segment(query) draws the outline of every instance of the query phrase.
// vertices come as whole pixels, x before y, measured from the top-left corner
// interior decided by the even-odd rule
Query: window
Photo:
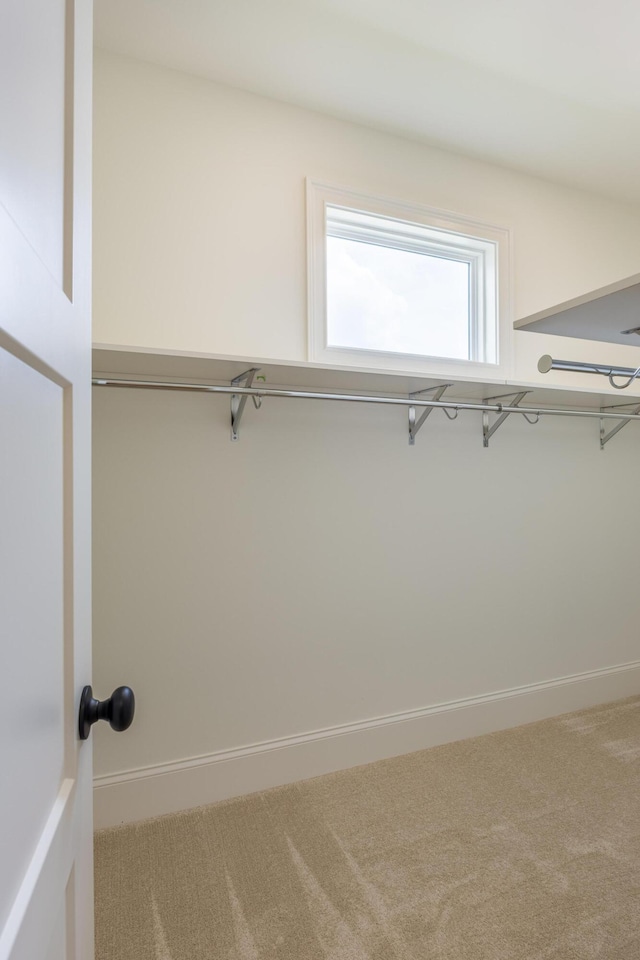
[[[440,372],[453,367],[482,368],[496,376],[498,364],[503,368],[508,340],[508,321],[504,321],[502,338],[498,321],[500,304],[507,305],[506,290],[499,287],[499,272],[508,277],[508,231],[432,210],[368,197],[309,182],[310,359],[382,368]]]

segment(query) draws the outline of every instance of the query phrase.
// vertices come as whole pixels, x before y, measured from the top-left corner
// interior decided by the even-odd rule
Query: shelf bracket
[[[435,407],[426,407],[417,421],[416,419],[416,407],[412,405],[408,407],[409,427],[409,445],[415,445],[415,439],[417,434]],[[450,383],[428,388],[409,394],[411,400],[418,398],[422,394],[434,392],[433,399],[437,401],[442,397],[447,388],[453,385],[454,384]]]
[[[244,395],[232,394],[230,403],[231,423],[231,441],[239,441],[239,429],[242,417],[248,396]],[[231,385],[246,388],[251,387],[255,374],[259,372],[260,368],[252,367],[230,381]],[[261,398],[253,397],[254,404],[258,410],[261,403]]]
[[[622,420],[617,426],[613,428],[607,433],[605,431],[604,420],[600,419],[600,449],[604,450],[606,444],[611,439],[624,427],[629,423],[629,420]],[[601,407],[601,412],[615,410],[619,407],[632,408],[629,412],[632,414],[636,414],[640,413],[640,404],[619,404],[606,407]]]
[[[509,416],[510,412],[500,413],[497,418],[491,426],[489,426],[489,415],[488,411],[483,411],[483,444],[484,448],[488,448],[490,439]],[[512,407],[517,407],[526,395],[532,391],[529,390],[502,395],[497,397],[486,398],[484,402],[488,404],[493,404],[497,401],[512,397],[516,398],[508,405]],[[497,403],[497,407],[501,407],[501,403]]]

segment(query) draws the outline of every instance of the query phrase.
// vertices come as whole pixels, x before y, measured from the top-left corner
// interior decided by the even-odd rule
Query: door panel
[[[66,120],[65,115],[65,39],[67,15],[67,0],[52,0],[44,5],[38,0],[10,0],[3,5],[2,26],[8,17],[12,34],[16,42],[13,55],[0,59],[0,87],[2,126],[0,157],[0,199],[35,251],[59,284],[63,284],[64,196]]]
[[[0,418],[0,502],[11,506],[0,514],[0,608],[3,612],[3,645],[9,654],[3,673],[3,695],[0,699],[0,726],[6,738],[3,759],[4,784],[0,796],[0,846],[7,869],[0,870],[0,925],[7,918],[8,906],[17,891],[64,778],[65,742],[64,710],[65,672],[63,554],[63,392],[60,387],[8,353],[0,349],[0,408],[7,413]]]
[[[66,897],[60,905],[57,918],[56,918],[53,931],[46,956],[42,960],[66,960],[67,956],[67,906]]]

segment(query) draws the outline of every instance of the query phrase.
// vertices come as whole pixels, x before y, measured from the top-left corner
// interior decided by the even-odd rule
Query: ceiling
[[[227,84],[623,200],[640,202],[640,58],[637,53],[640,30],[640,4],[635,0],[611,0],[606,4],[588,0],[261,0],[95,0],[96,43],[100,47]]]

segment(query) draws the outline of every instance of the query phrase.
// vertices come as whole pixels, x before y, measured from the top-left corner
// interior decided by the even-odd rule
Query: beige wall
[[[514,313],[520,318],[640,270],[640,212],[634,208],[416,143],[167,70],[98,52],[95,77],[94,340],[98,342],[276,359],[307,359],[305,180],[307,176],[371,193],[441,208],[512,229],[514,241]],[[558,353],[558,338],[517,332],[511,380],[537,381],[536,362],[541,353]],[[596,345],[571,340],[569,358],[638,365],[640,349]],[[593,388],[593,378],[582,377],[582,385]],[[580,380],[571,375],[569,385],[578,387]]]
[[[124,681],[134,686],[140,706],[135,726],[123,737],[96,729],[96,771],[106,791],[129,769],[133,784],[142,768],[216,755],[211,779],[157,806],[163,777],[149,779],[134,815],[144,815],[395,752],[623,694],[638,674],[614,668],[637,660],[638,608],[635,574],[640,518],[636,505],[638,437],[632,424],[600,453],[597,421],[546,419],[535,427],[511,417],[484,451],[479,414],[461,414],[454,424],[434,412],[412,449],[407,445],[406,410],[272,400],[246,414],[240,444],[229,443],[228,402],[221,397],[96,389],[94,415],[95,689],[102,696]],[[97,57],[95,176],[95,341],[299,361],[306,357],[304,177],[309,176],[475,216],[514,228],[516,315],[526,314],[638,271],[640,228],[638,210],[165,70],[101,54]],[[458,700],[477,711],[427,734],[407,716]],[[337,726],[341,736],[324,737],[324,754],[284,762],[286,740]],[[528,381],[536,358],[558,339],[519,334],[516,366]],[[398,714],[392,739],[356,743],[357,724]],[[230,772],[245,746],[257,764],[245,778]],[[485,700],[503,705],[486,721],[476,709]],[[554,681],[592,671],[596,677],[565,685]],[[593,348],[572,342],[571,357]]]
[[[514,239],[514,316],[519,318],[639,271],[640,256],[640,216],[638,209],[341,121],[167,70],[97,51],[95,76],[94,341],[276,359],[307,359],[305,178],[309,176],[355,189],[437,207],[511,228]],[[540,354],[558,352],[558,338],[518,333],[514,345],[514,364],[508,378],[528,382],[540,379],[535,366]],[[637,365],[640,349],[598,345],[596,361]],[[593,360],[593,345],[571,341],[571,358]]]

